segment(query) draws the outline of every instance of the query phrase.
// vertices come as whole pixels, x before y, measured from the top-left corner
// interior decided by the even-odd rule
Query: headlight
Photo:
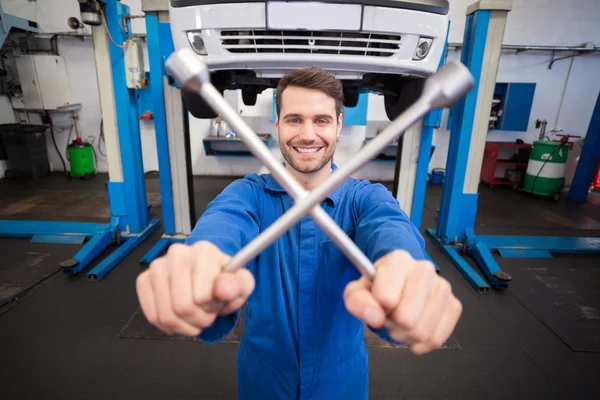
[[[195,31],[197,32],[187,32],[187,36],[190,44],[192,48],[197,54],[202,55],[207,55],[207,52],[204,41],[202,37],[201,32]]]
[[[433,39],[429,38],[420,38],[417,47],[413,60],[418,61],[423,60],[428,54],[431,48],[431,45],[433,41]]]

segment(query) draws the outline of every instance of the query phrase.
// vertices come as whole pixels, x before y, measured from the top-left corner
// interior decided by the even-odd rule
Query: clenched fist
[[[375,329],[383,327],[388,328],[390,337],[396,341],[409,345],[415,354],[424,354],[442,346],[452,333],[462,312],[462,304],[453,294],[449,282],[438,276],[433,265],[428,261],[416,261],[406,251],[394,251],[381,258],[375,263],[376,271],[373,283],[364,277],[348,284],[344,293],[345,305],[350,313]]]
[[[209,242],[199,242],[190,247],[179,243],[171,245],[166,255],[153,261],[148,270],[139,275],[136,284],[137,292],[143,313],[151,324],[168,334],[178,334],[188,336],[196,336],[213,323],[217,316],[230,314],[242,306],[254,289],[255,283],[253,276],[247,269],[242,268],[233,273],[221,272],[230,258]]]

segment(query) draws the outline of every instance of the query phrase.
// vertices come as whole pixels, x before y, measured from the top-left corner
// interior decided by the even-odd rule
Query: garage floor
[[[157,231],[102,281],[89,282],[84,273],[71,278],[59,272],[58,263],[74,254],[80,246],[31,244],[26,240],[0,239],[0,399],[234,399],[236,392],[236,354],[239,331],[222,344],[206,345],[191,340],[162,336],[146,323],[140,314],[134,286],[136,277],[141,270],[138,261],[161,235]],[[405,349],[388,346],[374,338],[368,338],[370,350],[370,391],[372,399],[568,399],[597,398],[600,388],[598,369],[600,362],[600,257],[582,256],[562,256],[549,259],[498,259],[502,268],[513,275],[514,281],[507,291],[476,294],[457,271],[426,238],[430,253],[464,305],[464,314],[454,334],[444,348],[423,357],[414,356]],[[594,193],[589,204],[569,205],[566,200],[556,204],[503,189],[482,187],[476,232],[491,234],[600,236],[600,196]],[[109,214],[104,175],[89,181],[66,181],[58,174],[42,181],[25,183],[0,180],[0,219],[43,219],[81,221],[105,221]],[[231,179],[195,178],[197,214],[201,214],[207,204]],[[434,227],[442,188],[429,186],[423,228]],[[148,199],[154,217],[160,218],[160,197],[156,176],[147,178]]]

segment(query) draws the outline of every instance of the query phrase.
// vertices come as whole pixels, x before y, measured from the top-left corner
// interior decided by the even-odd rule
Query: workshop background
[[[0,53],[0,124],[10,146],[0,152],[0,399],[235,399],[237,392],[236,357],[245,326],[240,322],[222,343],[208,344],[189,337],[165,335],[145,320],[135,288],[136,278],[172,244],[184,242],[208,204],[232,182],[246,174],[265,170],[234,133],[215,135],[214,120],[200,120],[182,112],[179,89],[163,75],[162,59],[173,54],[166,9],[142,11],[142,1],[124,1],[129,11],[115,0],[103,0],[109,24],[95,27],[78,26],[82,15],[77,0],[2,0],[0,38],[12,22],[41,33],[10,32]],[[437,109],[407,131],[402,147],[391,145],[354,175],[386,186],[424,237],[426,255],[463,304],[463,314],[454,332],[442,347],[425,356],[416,356],[406,346],[387,343],[366,330],[365,338],[369,353],[369,393],[371,399],[596,399],[600,390],[598,371],[600,356],[600,0],[515,0],[509,13],[506,0],[482,0],[474,18],[464,18],[474,0],[450,0],[449,60],[461,60],[463,42],[478,41],[464,56],[478,86],[489,91],[473,91],[443,113],[438,127]],[[381,95],[361,96],[357,107],[345,109],[347,119],[334,160],[343,166],[389,123]],[[265,90],[253,107],[245,107],[239,92],[226,91],[225,96],[257,133],[272,133],[271,154],[281,161],[273,121],[273,91]],[[485,56],[501,45],[487,34],[492,14],[501,26],[508,17],[500,59]],[[107,31],[123,44],[127,34],[122,25],[128,13],[137,47],[128,42],[124,51],[109,43]],[[125,75],[142,63],[147,74],[132,83]],[[35,110],[25,111],[24,98],[31,102],[48,102]],[[232,154],[230,148],[215,150],[223,141],[243,152]],[[18,176],[8,154],[29,176]],[[19,82],[15,75],[36,79]],[[491,103],[491,112],[477,105]]]
[[[539,136],[535,121],[548,120],[547,132],[553,130],[577,136],[585,136],[600,86],[600,57],[594,53],[558,61],[549,68],[553,56],[551,52],[520,52],[506,49],[501,55],[497,82],[535,83],[535,92],[526,131],[491,130],[487,140],[514,142],[517,138],[530,143]],[[93,49],[89,26],[74,32],[67,24],[68,16],[79,16],[78,3],[70,0],[39,0],[34,2],[26,1],[3,1],[4,12],[39,22],[41,31],[51,36],[57,34],[58,52],[64,59],[73,102],[82,104],[78,123],[86,137],[92,136],[97,147],[102,117],[100,108]],[[528,46],[577,46],[591,43],[600,44],[600,11],[597,0],[515,0],[507,21],[504,44]],[[192,167],[194,175],[219,175],[236,176],[259,171],[261,166],[257,160],[248,158],[218,158],[206,156],[201,139],[209,134],[211,120],[200,120],[190,117]],[[383,96],[369,94],[366,126],[346,126],[342,133],[335,161],[340,165],[360,148],[365,139],[389,123],[383,108]],[[275,133],[272,123],[272,90],[264,90],[254,107],[245,107],[239,93],[239,109],[259,133]],[[451,0],[449,44],[461,44],[464,33],[466,8],[472,0]],[[141,121],[144,170],[157,171],[158,165],[153,121]],[[441,127],[434,136],[433,144],[436,148],[431,160],[430,169],[445,167],[449,137],[447,122],[449,111],[445,110]],[[356,174],[357,178],[379,180],[393,179],[395,163],[372,163]],[[10,104],[10,97],[5,94],[0,96],[0,123],[11,123],[18,119],[35,123],[35,114],[15,116]],[[49,163],[53,171],[62,171],[62,163],[47,134]],[[138,40],[144,44],[145,24],[143,19],[132,19],[132,29]],[[64,153],[68,136],[66,130],[56,135],[57,147]],[[131,15],[141,15],[141,0],[122,1],[131,7]],[[69,115],[59,114],[55,122],[58,127],[71,127]],[[96,169],[100,172],[107,172],[106,159],[100,153]],[[460,60],[461,50],[449,47],[448,59]],[[278,155],[278,145],[273,145],[273,154]],[[559,58],[565,55],[557,52],[554,57]],[[4,174],[0,164],[0,178]]]

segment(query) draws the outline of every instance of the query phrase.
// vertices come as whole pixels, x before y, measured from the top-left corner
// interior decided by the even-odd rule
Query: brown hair
[[[336,117],[337,119],[342,111],[343,97],[343,90],[341,82],[332,74],[320,67],[309,67],[300,69],[287,73],[280,81],[277,87],[276,94],[276,98],[277,116],[279,116],[281,111],[281,100],[283,92],[287,87],[292,86],[318,90],[326,94],[334,99],[336,104]]]

